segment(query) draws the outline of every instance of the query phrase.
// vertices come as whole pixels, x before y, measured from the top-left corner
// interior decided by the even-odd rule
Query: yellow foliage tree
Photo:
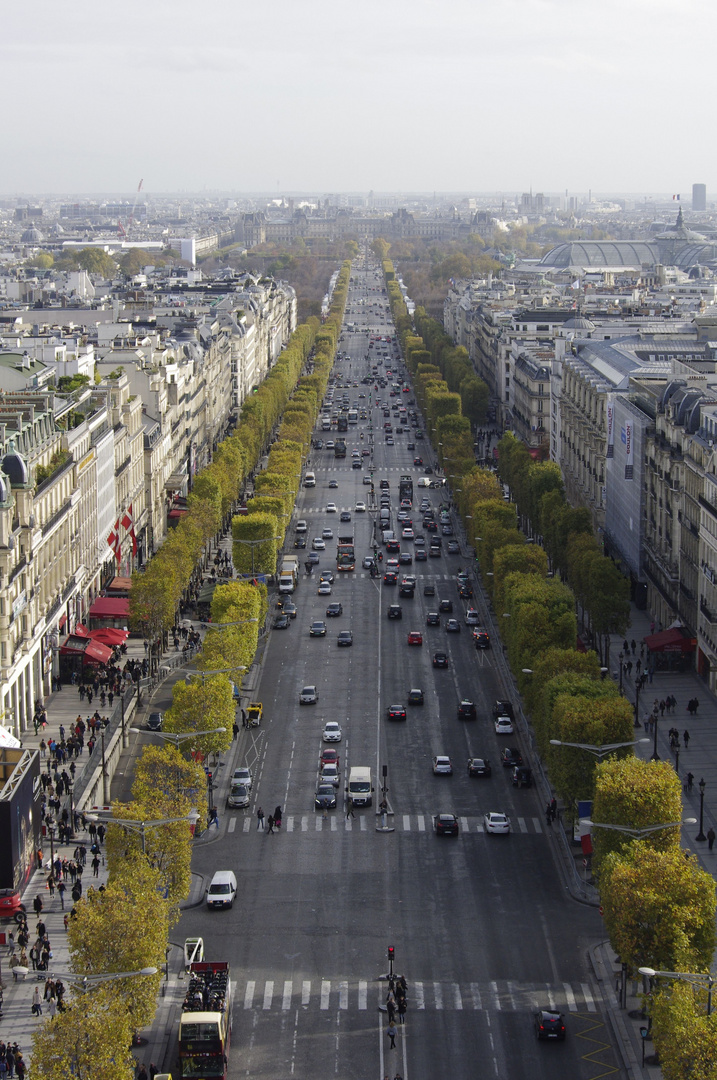
[[[181,734],[190,732],[215,731],[212,735],[197,736],[196,741],[185,744],[205,756],[211,753],[224,753],[229,749],[233,736],[232,732],[235,714],[232,681],[228,675],[194,676],[190,683],[179,681],[173,686],[173,704],[165,714],[164,729],[167,733]],[[241,672],[237,671],[234,677],[241,682]],[[217,731],[223,727],[223,732]]]
[[[92,990],[91,1001],[78,996],[66,1010],[38,1026],[33,1034],[32,1067],[33,1080],[134,1080],[136,1062],[130,1051],[133,1031],[131,1019],[116,990],[111,990],[110,985]]]
[[[707,1017],[705,1010],[707,994],[704,990],[681,982],[673,982],[666,988],[660,990],[654,994],[650,1008],[654,1045],[659,1055],[663,1080],[717,1080],[717,1013],[713,1012]]]

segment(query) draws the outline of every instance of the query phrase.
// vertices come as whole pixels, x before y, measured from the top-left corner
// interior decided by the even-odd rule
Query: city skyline
[[[79,0],[71,12],[39,0],[31,22],[20,9],[9,10],[1,53],[8,86],[16,88],[0,119],[5,154],[0,186],[2,196],[135,191],[141,177],[144,193],[409,191],[414,192],[610,192],[679,194],[687,201],[695,181],[714,191],[715,151],[704,136],[703,100],[709,100],[714,11],[687,0],[677,7],[665,0],[608,0],[577,6],[564,0],[507,0],[501,5],[457,0],[448,10],[429,0],[383,6],[369,0],[358,10],[320,0],[308,0],[299,11],[282,0],[263,10],[216,1],[201,14],[185,0],[146,6],[130,0],[120,9],[106,10]]]

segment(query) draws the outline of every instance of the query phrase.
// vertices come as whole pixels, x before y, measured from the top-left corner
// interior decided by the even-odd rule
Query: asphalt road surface
[[[324,511],[329,500],[352,513],[358,569],[337,576],[331,597],[317,596],[318,573],[302,578],[294,597],[299,613],[288,630],[272,631],[257,695],[265,704],[263,728],[243,735],[216,791],[221,825],[215,841],[197,848],[193,866],[208,879],[216,869],[235,869],[240,891],[233,910],[209,913],[203,904],[183,914],[178,939],[200,933],[209,959],[229,959],[234,983],[233,1033],[228,1074],[257,1080],[400,1077],[406,1080],[487,1078],[588,1080],[617,1072],[586,956],[587,945],[601,935],[598,914],[571,901],[557,871],[539,800],[533,789],[515,789],[500,761],[500,748],[520,739],[495,735],[491,717],[493,699],[505,696],[494,649],[477,652],[462,616],[471,602],[459,599],[455,574],[471,562],[466,552],[434,558],[401,568],[418,575],[415,598],[403,598],[361,568],[361,557],[371,552],[374,513],[354,513],[355,501],[369,499],[362,479],[373,463],[376,493],[381,477],[389,479],[395,521],[399,474],[410,471],[414,480],[414,527],[421,532],[415,454],[432,461],[427,439],[408,451],[416,430],[394,436],[396,446],[386,446],[376,396],[393,404],[389,389],[360,384],[371,368],[365,356],[392,351],[386,342],[367,348],[371,336],[392,334],[388,304],[378,272],[355,270],[345,321],[363,332],[346,333],[334,371],[350,397],[369,417],[347,432],[347,459],[336,461],[331,450],[311,451],[316,488],[301,491],[295,516],[307,518],[309,543],[327,526],[337,535],[338,515]],[[343,727],[337,809],[324,816],[313,809],[324,723],[336,719]],[[386,1032],[387,946],[395,947],[395,970],[408,981],[408,1012],[392,1051]],[[374,804],[347,819],[344,790],[350,767],[370,766],[375,787]],[[557,1006],[568,1016],[566,1043],[538,1043],[533,1032],[533,1009]],[[253,801],[245,812],[225,808],[228,774],[239,763],[254,769]],[[426,614],[443,598],[452,600],[461,633],[426,625]],[[407,722],[387,722],[388,705],[406,702],[410,687],[423,688],[425,704],[408,708]],[[512,820],[511,836],[487,835],[481,817],[488,810],[504,810]],[[431,817],[440,810],[459,815],[459,837],[435,837]],[[327,637],[309,638],[309,625],[336,599],[344,605],[341,617],[326,619]],[[266,817],[280,804],[284,815],[280,834],[258,833],[256,811],[260,803]],[[384,765],[393,832],[376,831]],[[465,763],[471,754],[492,759],[492,777],[469,779]],[[452,757],[454,776],[433,776],[432,757],[441,753]],[[466,695],[477,704],[477,721],[457,720],[457,702]],[[318,704],[299,707],[298,694],[307,682],[318,685]],[[319,569],[335,569],[335,538],[321,554]],[[359,469],[351,469],[351,448],[374,447]],[[449,668],[434,670],[431,655],[441,648],[450,654]],[[353,630],[354,646],[340,649],[335,640],[341,629]],[[385,614],[389,603],[402,603],[403,620],[390,622]],[[423,632],[423,646],[407,645],[409,630]],[[436,584],[435,598],[422,595],[428,581]],[[446,492],[429,491],[436,509]],[[396,362],[386,356],[379,372]]]

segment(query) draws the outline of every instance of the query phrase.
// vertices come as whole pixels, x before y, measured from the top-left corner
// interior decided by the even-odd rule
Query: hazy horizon
[[[114,193],[132,199],[141,178],[145,195],[310,195],[354,192],[511,195],[529,190],[558,194],[688,197],[695,181],[717,191],[717,154],[706,125],[717,11],[692,0],[598,0],[577,5],[574,0],[455,0],[449,7],[432,0],[397,0],[391,5],[365,0],[361,7],[325,0],[307,0],[299,7],[282,0],[263,7],[217,0],[200,7],[186,0],[127,1],[111,8],[79,0],[70,8],[38,0],[31,15],[17,6],[7,10],[0,52],[9,93],[0,121],[4,158],[0,186],[2,196]]]

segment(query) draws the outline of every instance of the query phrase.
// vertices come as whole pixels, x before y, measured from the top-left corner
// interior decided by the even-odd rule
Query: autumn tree
[[[232,519],[232,529],[233,547],[232,552],[234,565],[239,573],[247,575],[260,573],[270,575],[276,572],[277,552],[277,539],[280,535],[277,531],[277,519],[272,514],[264,512],[237,516]]]
[[[182,734],[201,731],[216,731],[212,735],[197,736],[196,741],[187,744],[205,756],[210,753],[226,753],[232,740],[235,709],[233,696],[232,679],[227,675],[207,675],[192,677],[190,682],[178,681],[173,685],[173,701],[164,718],[164,730],[171,734]],[[241,683],[242,673],[238,671],[231,676]],[[225,729],[222,733],[215,730],[221,727]]]
[[[707,978],[700,985],[697,979],[693,984],[662,979],[653,981],[653,992],[650,1004],[651,1032],[655,1049],[659,1056],[661,1073],[665,1080],[717,1080],[717,1012],[713,1011],[707,1016]]]
[[[88,889],[74,908],[74,916],[68,927],[68,937],[73,969],[87,975],[120,972],[134,972],[150,966],[158,969],[155,975],[117,980],[116,988],[136,1030],[152,1024],[156,1010],[156,1000],[161,980],[161,967],[165,960],[165,947],[169,931],[168,904],[157,895],[161,884],[161,873],[146,860],[131,857],[118,863],[114,859],[112,873],[103,891]],[[111,823],[110,830],[120,828]]]
[[[636,839],[619,853],[613,851],[605,857],[600,870],[600,891],[605,923],[612,947],[633,973],[641,966],[670,971],[688,970],[705,971],[709,969],[715,946],[715,888],[712,876],[700,868],[697,857],[675,846],[666,851],[660,851]]]
[[[57,1080],[71,1077],[75,1080],[134,1080],[136,1063],[131,1051],[133,1027],[129,1012],[124,1008],[121,996],[111,983],[92,989],[91,1001],[80,994],[75,995],[66,1009],[40,1024],[34,1031],[32,1039],[32,1080]]]
[[[680,845],[680,829],[677,823],[681,822],[683,811],[680,781],[672,765],[664,761],[646,761],[635,757],[631,751],[621,760],[612,757],[597,767],[593,819],[597,822],[638,831],[652,826],[673,825],[640,835],[644,843],[659,850],[669,850]],[[597,828],[594,835],[595,855],[593,866],[598,876],[601,863],[609,853],[622,851],[635,837],[617,830]]]
[[[632,711],[630,704],[619,693],[613,681],[595,681],[590,688],[596,693],[589,695],[559,694],[554,701],[550,726],[552,738],[564,743],[602,747],[614,743],[631,743],[633,738]],[[580,800],[592,800],[594,790],[597,764],[596,757],[592,752],[566,745],[559,747],[551,746],[548,761],[551,780],[567,806],[572,807]],[[628,746],[615,752],[624,755],[632,754],[632,747]]]

